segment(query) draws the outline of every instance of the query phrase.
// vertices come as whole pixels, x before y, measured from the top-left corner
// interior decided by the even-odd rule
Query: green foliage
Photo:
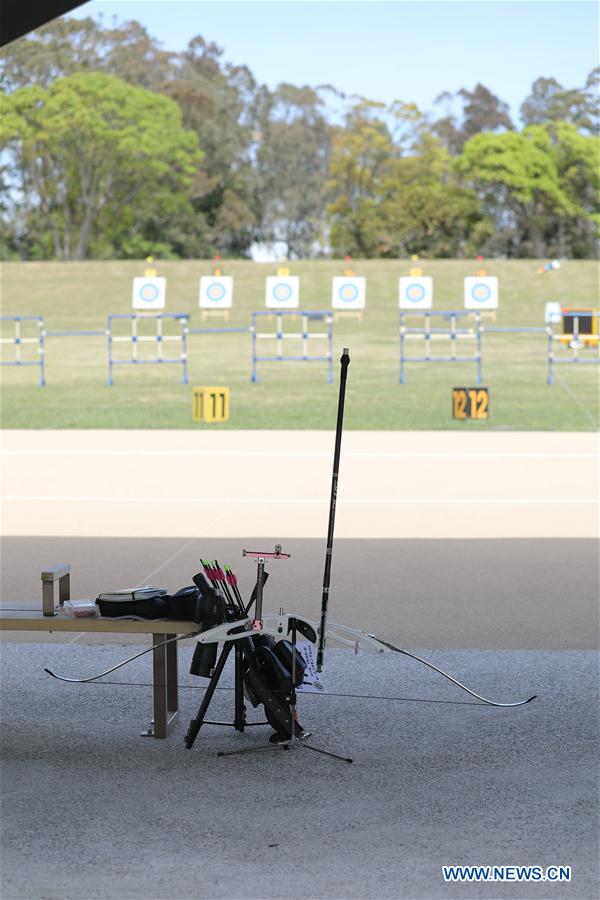
[[[514,126],[510,117],[508,106],[483,85],[478,83],[472,92],[463,88],[455,94],[444,92],[437,98],[436,103],[446,106],[446,114],[434,123],[433,132],[452,153],[460,153],[466,141],[477,134],[484,132],[496,132],[500,130],[512,130]],[[453,110],[457,105],[460,111],[457,115]]]
[[[256,210],[256,174],[251,161],[255,117],[253,109],[257,87],[248,68],[221,64],[222,50],[199,36],[191,40],[183,56],[178,77],[166,86],[167,94],[177,101],[182,111],[184,125],[196,133],[205,154],[203,164],[196,173],[192,187],[194,218],[190,234],[196,231],[195,250],[185,255],[206,256],[216,253],[223,255],[245,255],[252,241],[258,225]]]
[[[90,18],[78,19],[60,17],[4,47],[1,60],[3,86],[7,90],[12,91],[35,84],[47,88],[54,80],[71,74],[98,71],[116,75],[133,84],[158,91],[177,71],[175,55],[161,50],[157,41],[150,36],[139,22],[129,21],[108,28]]]
[[[565,89],[553,78],[538,78],[532,85],[531,92],[521,105],[521,115],[525,125],[540,124],[551,122],[565,122],[592,134],[598,134],[600,127],[598,96],[598,83],[600,76],[600,66],[590,73],[583,88]]]
[[[257,158],[259,180],[258,197],[262,214],[262,239],[286,243],[288,255],[298,258],[311,255],[315,243],[323,240],[325,223],[324,210],[324,198],[331,144],[331,129],[322,113],[323,101],[316,91],[308,87],[299,88],[282,83],[274,92],[263,99],[258,117],[260,140]]]
[[[598,256],[598,68],[591,72],[582,88],[565,88],[553,78],[537,78],[521,106],[522,130],[511,120],[507,104],[482,84],[439,95],[436,114],[425,117],[414,104],[398,101],[388,106],[362,98],[347,98],[328,85],[317,88],[280,84],[274,91],[257,83],[249,69],[223,60],[223,51],[197,34],[182,53],[169,53],[136,21],[116,23],[61,17],[7,46],[0,56],[5,92],[2,185],[6,199],[0,207],[0,254],[3,258],[46,259],[160,256],[166,258],[249,255],[253,242],[284,243],[291,258],[319,255],[464,257],[475,254],[518,256]]]
[[[502,227],[495,233],[492,244],[486,249],[490,252],[539,257],[546,255],[548,232],[555,229],[564,236],[566,227],[578,220],[593,227],[592,208],[597,201],[597,191],[588,195],[586,207],[581,203],[583,190],[588,178],[597,178],[597,168],[594,176],[594,160],[597,156],[597,139],[579,135],[573,126],[563,123],[557,127],[533,125],[518,132],[507,132],[503,134],[480,134],[468,141],[460,158],[456,160],[455,167],[464,182],[478,192],[483,207],[493,220],[502,223]],[[555,248],[564,253],[564,246]],[[518,245],[518,254],[513,252]]]
[[[10,151],[13,163],[12,173],[24,201],[23,207],[32,220],[42,222],[51,237],[55,256],[60,259],[85,259],[88,255],[97,234],[116,256],[124,232],[131,238],[132,225],[142,235],[148,219],[176,213],[188,203],[186,194],[201,158],[196,137],[181,127],[181,114],[177,104],[162,95],[132,86],[114,76],[98,73],[81,73],[54,80],[47,89],[37,86],[20,89],[3,97],[3,146]]]
[[[381,117],[382,105],[361,101],[353,111],[346,127],[334,140],[328,189],[332,199],[328,209],[332,219],[331,240],[334,253],[361,256],[397,257],[415,254],[448,257],[473,254],[479,242],[492,226],[481,217],[476,192],[460,185],[454,174],[450,155],[428,131],[424,119],[416,107],[397,104],[392,108],[393,121],[390,127]]]

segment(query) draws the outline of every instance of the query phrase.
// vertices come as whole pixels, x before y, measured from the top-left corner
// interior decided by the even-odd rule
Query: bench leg
[[[177,653],[178,643],[173,640],[172,643],[166,644],[166,653],[167,693],[167,711],[170,713],[177,713],[178,709],[178,657]],[[175,635],[165,635],[165,639],[177,637]]]
[[[153,695],[154,717],[151,726],[141,735],[159,738],[166,738],[176,723],[178,716],[178,686],[177,641],[164,645],[164,641],[176,636],[171,634],[153,634]]]

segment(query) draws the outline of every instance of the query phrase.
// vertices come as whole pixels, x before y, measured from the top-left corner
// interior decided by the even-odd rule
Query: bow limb
[[[65,682],[76,683],[87,683],[95,681],[111,673],[159,647],[176,641],[188,639],[198,636],[200,632],[193,632],[182,635],[178,635],[158,643],[132,656],[101,673],[87,678],[72,678],[58,675],[46,667],[44,671],[54,678]]]
[[[328,644],[339,647],[353,649],[357,652],[363,650],[380,653],[392,651],[409,657],[423,664],[444,677],[459,688],[487,705],[499,707],[517,707],[531,702],[537,695],[532,696],[523,700],[509,703],[494,701],[480,695],[467,687],[452,676],[430,662],[413,653],[398,647],[374,635],[346,626],[332,623],[328,623],[325,632]]]
[[[526,699],[520,701],[508,703],[493,701],[486,698],[476,693],[448,674],[430,662],[410,652],[384,641],[380,641],[390,650],[407,656],[427,666],[438,673],[469,694],[487,705],[498,707],[515,707],[524,705],[536,699],[537,695],[533,695]]]

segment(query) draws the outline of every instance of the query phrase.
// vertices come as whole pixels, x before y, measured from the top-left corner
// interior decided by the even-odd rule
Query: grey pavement
[[[133,686],[58,684],[42,672],[48,663],[65,675],[88,675],[121,659],[123,647],[30,643],[3,646],[3,900],[67,900],[148,898],[435,898],[442,897],[595,898],[598,892],[597,849],[597,659],[593,653],[572,651],[429,651],[433,661],[494,699],[514,700],[536,691],[540,697],[523,708],[501,709],[477,706],[454,687],[415,662],[392,654],[377,658],[330,651],[325,672],[328,691],[405,698],[393,701],[322,696],[301,699],[301,720],[318,745],[354,756],[352,766],[297,749],[218,758],[216,750],[262,744],[270,730],[259,727],[242,734],[206,725],[191,752],[181,744],[186,726],[202,695],[198,688],[182,689],[183,721],[166,741],[137,738],[151,707],[148,656],[108,679],[133,682]],[[570,884],[443,884],[442,864],[569,865],[574,873]],[[215,714],[227,716],[233,695],[225,690],[217,694]],[[200,682],[185,673],[192,647],[182,651],[182,685]]]
[[[109,636],[5,634],[2,646],[2,900],[190,900],[194,898],[399,898],[596,898],[598,894],[598,656],[598,548],[594,540],[344,541],[336,542],[330,618],[370,630],[425,656],[489,698],[510,702],[537,692],[538,699],[516,710],[482,707],[418,662],[393,654],[377,657],[330,650],[324,674],[328,695],[301,699],[301,720],[319,746],[355,757],[352,767],[300,749],[217,758],[217,750],[263,744],[271,730],[259,726],[242,734],[206,725],[191,752],[182,747],[187,723],[200,702],[202,681],[187,674],[193,645],[181,643],[181,722],[166,741],[138,737],[151,715],[151,663],[149,654],[106,679],[110,684],[71,685],[54,681],[42,671],[45,665],[66,676],[91,676],[134,652]],[[3,540],[2,605],[40,605],[39,569],[52,562],[71,561],[75,596],[92,596],[100,589],[152,580],[173,589],[190,583],[200,554],[236,564],[246,593],[251,584],[252,563],[240,560],[242,540],[7,538]],[[323,560],[323,541],[289,540],[292,561],[270,565],[272,577],[266,589],[266,609],[284,607],[317,616]],[[442,882],[442,864],[568,865],[574,874],[570,884],[450,884]],[[218,691],[213,714],[225,718],[231,713],[232,693]],[[402,698],[391,701],[334,696],[340,693]]]

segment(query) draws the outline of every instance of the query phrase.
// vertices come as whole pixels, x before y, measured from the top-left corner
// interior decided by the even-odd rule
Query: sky
[[[115,15],[119,21],[138,19],[166,50],[180,51],[197,33],[223,47],[225,60],[248,66],[258,81],[272,88],[282,81],[300,85],[331,84],[346,94],[356,94],[387,103],[397,100],[416,102],[423,111],[432,110],[435,98],[444,91],[454,92],[463,87],[471,89],[480,81],[509,104],[514,118],[518,117],[518,108],[536,77],[551,76],[567,87],[580,87],[599,60],[599,4],[585,0],[421,0],[327,0],[110,0],[90,0],[69,15],[78,17],[102,15],[107,26]]]

